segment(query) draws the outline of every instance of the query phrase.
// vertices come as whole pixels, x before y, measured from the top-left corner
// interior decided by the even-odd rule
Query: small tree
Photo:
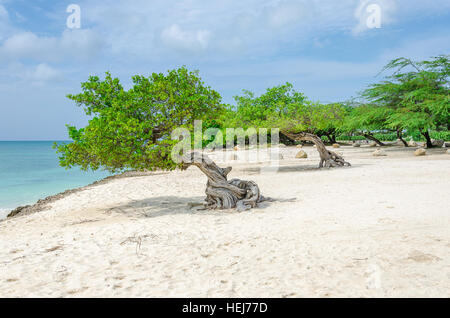
[[[361,105],[353,108],[345,118],[340,128],[340,131],[345,132],[355,132],[365,137],[366,138],[375,142],[381,146],[386,145],[372,135],[372,131],[377,130],[388,130],[389,128],[387,120],[394,110],[387,107],[379,106],[371,104]]]
[[[55,145],[60,156],[60,164],[65,167],[79,166],[83,169],[97,170],[101,167],[112,172],[128,169],[145,170],[163,169],[170,170],[177,167],[186,168],[191,165],[196,165],[208,178],[204,208],[212,209],[225,209],[237,207],[239,211],[255,207],[257,203],[267,199],[260,194],[258,186],[253,181],[244,181],[237,179],[227,180],[227,176],[232,167],[220,168],[206,156],[202,154],[196,155],[192,152],[185,154],[180,162],[174,162],[170,156],[173,146],[180,141],[171,139],[174,129],[184,127],[192,132],[194,120],[203,120],[207,127],[215,127],[228,110],[221,102],[220,95],[202,82],[197,72],[190,72],[184,67],[165,73],[153,73],[150,77],[133,76],[134,87],[126,91],[117,78],[113,78],[109,72],[103,81],[96,77],[90,77],[88,81],[82,84],[82,93],[75,95],[68,95],[69,99],[74,100],[78,106],[82,106],[86,114],[92,117],[86,127],[78,129],[72,126],[68,126],[69,135],[73,143]]]
[[[57,145],[57,151],[60,155],[60,165],[66,167],[79,166],[83,169],[97,170],[101,167],[112,172],[128,169],[144,170],[163,169],[174,169],[177,165],[170,158],[172,148],[179,140],[171,140],[171,133],[175,128],[184,127],[192,130],[194,120],[199,119],[211,124],[212,118],[223,110],[220,95],[202,82],[197,72],[189,72],[185,67],[167,72],[167,74],[155,73],[148,77],[137,75],[133,77],[133,87],[126,91],[117,78],[113,78],[109,72],[103,81],[94,75],[86,82],[82,83],[82,93],[66,96],[83,108],[86,114],[92,117],[86,127],[78,129],[72,126],[67,126],[72,143]]]
[[[429,129],[444,126],[448,129],[450,102],[450,89],[448,80],[450,75],[450,61],[448,55],[442,55],[427,61],[415,62],[406,58],[401,58],[395,59],[388,63],[383,70],[393,70],[393,73],[385,78],[383,82],[372,85],[362,93],[362,96],[376,105],[386,107],[392,110],[390,116],[386,118],[386,125],[390,128],[399,131],[406,129],[409,131],[419,130],[425,138],[427,142],[427,147],[432,147],[432,142],[429,133]]]
[[[315,127],[315,133],[319,136],[326,136],[330,143],[336,143],[336,134],[341,128],[349,111],[348,107],[341,103],[331,103],[329,104],[317,104],[312,110],[312,123]]]
[[[235,124],[240,127],[247,128],[251,126],[256,127],[263,127],[267,122],[268,118],[280,116],[288,110],[286,109],[294,105],[303,105],[307,98],[301,93],[294,90],[292,83],[287,83],[267,89],[265,93],[258,97],[255,97],[254,93],[244,90],[242,96],[235,96],[236,105],[236,119]]]
[[[321,158],[319,167],[329,167],[349,165],[342,157],[335,153],[327,150],[321,138],[314,134],[318,129],[318,125],[323,125],[323,129],[330,127],[320,115],[321,110],[320,105],[308,101],[303,94],[294,90],[292,84],[286,83],[286,84],[267,89],[267,92],[256,98],[253,93],[246,91],[244,96],[236,97],[237,104],[236,121],[237,123],[241,122],[248,126],[252,126],[268,128],[279,128],[281,133],[290,139],[298,141],[303,140],[313,142],[316,146]],[[323,121],[318,121],[319,117]]]

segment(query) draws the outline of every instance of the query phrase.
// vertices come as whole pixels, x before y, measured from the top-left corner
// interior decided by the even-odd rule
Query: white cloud
[[[9,21],[9,14],[5,7],[4,6],[0,4],[0,41],[2,41],[11,31],[11,27]]]
[[[285,44],[300,47],[332,33],[341,33],[358,35],[371,34],[367,28],[366,22],[368,14],[365,10],[368,4],[379,4],[382,9],[382,27],[384,28],[414,16],[441,12],[450,8],[450,2],[446,0],[423,1],[417,0],[267,0],[238,0],[216,1],[190,0],[136,0],[131,3],[125,0],[106,0],[101,3],[84,0],[78,2],[82,10],[82,25],[91,28],[71,31],[67,30],[58,37],[46,37],[21,31],[2,39],[2,34],[0,29],[0,57],[15,55],[19,58],[28,58],[33,55],[41,62],[49,62],[75,58],[85,60],[97,53],[103,47],[107,47],[110,56],[148,61],[160,61],[179,56],[175,54],[180,50],[185,58],[198,56],[198,52],[207,51],[214,54],[202,55],[205,59],[216,60],[233,54],[243,57],[274,54],[283,51]],[[0,24],[8,14],[4,7],[0,5]]]
[[[382,27],[389,27],[404,18],[431,12],[438,12],[439,7],[435,2],[444,6],[448,0],[436,0],[431,4],[418,0],[344,0],[340,1],[330,0],[238,0],[216,1],[190,0],[136,0],[131,3],[124,0],[106,0],[100,5],[96,2],[79,0],[82,11],[82,25],[92,25],[92,29],[105,41],[111,55],[124,56],[142,61],[161,61],[180,56],[180,51],[185,59],[198,57],[198,52],[208,52],[212,54],[203,54],[202,58],[216,60],[230,55],[244,57],[282,53],[285,44],[301,46],[311,43],[314,38],[321,38],[335,33],[361,35],[374,33],[367,32],[365,3],[378,3],[382,8]]]
[[[27,74],[27,77],[34,81],[41,82],[48,81],[57,80],[62,78],[62,75],[60,71],[55,69],[44,63],[40,63],[42,64],[38,64],[32,72]]]
[[[296,24],[300,23],[303,18],[307,15],[308,9],[301,3],[297,1],[295,2],[289,1],[291,2],[282,2],[278,4],[275,8],[270,8],[269,11],[268,18],[270,26],[278,28],[278,27],[282,27],[287,25],[296,23]]]
[[[45,63],[41,63],[32,65],[25,64],[18,62],[12,62],[0,68],[0,83],[6,83],[5,87],[16,87],[31,84],[41,86],[51,82],[53,87],[57,87],[56,82],[64,80],[64,76],[62,71]]]
[[[183,30],[176,24],[174,24],[169,27],[164,29],[161,33],[161,38],[164,43],[172,47],[190,51],[195,51],[204,50],[208,47],[208,43],[211,37],[211,32],[207,30]]]
[[[90,59],[97,54],[102,47],[102,42],[99,36],[89,29],[73,30],[66,29],[60,37],[40,37],[31,32],[21,32],[8,37],[0,47],[0,57],[11,60],[24,59],[29,59],[41,62],[47,62],[67,60],[77,60],[85,61]]]
[[[127,86],[132,85],[130,77],[135,74],[148,74],[152,72],[161,72],[183,65],[191,69],[200,69],[202,78],[223,95],[227,103],[244,88],[260,93],[268,87],[289,81],[310,98],[331,101],[341,100],[349,97],[370,82],[380,80],[374,77],[391,58],[405,56],[420,59],[449,51],[450,38],[436,26],[443,24],[441,18],[435,26],[430,17],[445,17],[450,9],[450,0],[375,0],[368,2],[356,0],[227,0],[215,1],[193,0],[107,0],[99,1],[77,0],[81,8],[82,30],[68,30],[65,26],[65,5],[50,5],[40,1],[34,4],[37,14],[24,13],[23,19],[17,15],[13,1],[0,1],[0,93],[5,102],[0,103],[0,108],[13,103],[18,122],[11,121],[11,108],[5,109],[9,118],[0,116],[0,135],[13,136],[7,127],[10,122],[19,127],[25,110],[38,109],[29,122],[52,131],[63,132],[55,138],[65,138],[64,123],[83,118],[81,114],[70,113],[75,107],[60,108],[63,103],[70,104],[64,97],[68,92],[80,92],[79,83],[86,80],[89,75],[102,75],[108,69]],[[364,3],[380,3],[384,9],[382,13],[382,33],[367,29],[365,11]],[[61,116],[59,121],[49,122],[49,114]],[[417,19],[424,23],[419,26],[415,25]],[[29,107],[38,103],[42,108]],[[42,116],[41,122],[35,119],[37,115]],[[381,37],[391,31],[390,36]],[[16,132],[17,137],[23,129]]]
[[[167,0],[135,0],[132,4],[124,0],[106,0],[101,5],[96,2],[81,0],[77,3],[82,7],[82,30],[63,30],[59,36],[45,36],[30,32],[22,31],[11,34],[2,40],[0,35],[0,63],[31,60],[36,65],[72,64],[72,72],[82,71],[85,77],[92,72],[118,68],[126,74],[131,71],[148,72],[155,70],[163,70],[185,64],[206,71],[211,64],[226,65],[226,71],[240,73],[249,71],[248,76],[258,76],[258,70],[267,70],[267,61],[275,61],[281,56],[299,57],[302,62],[277,62],[273,67],[273,75],[282,70],[292,73],[294,68],[301,68],[296,76],[314,76],[315,69],[309,65],[317,65],[317,74],[334,79],[339,73],[352,79],[369,73],[360,71],[361,64],[336,64],[331,53],[319,63],[301,57],[302,51],[310,47],[325,51],[338,45],[334,40],[334,35],[345,36],[353,34],[359,37],[373,33],[367,29],[366,21],[367,13],[365,9],[369,4],[378,3],[382,8],[382,29],[420,15],[436,13],[450,7],[448,0],[436,0],[432,2],[397,0],[249,0],[245,1],[233,0],[224,1],[182,0],[175,1]],[[0,22],[8,20],[8,13],[0,4]],[[95,61],[87,67],[76,68],[74,62]],[[424,37],[416,39],[420,46],[414,50],[428,52],[420,44]],[[441,43],[434,41],[431,45],[435,48],[443,47]],[[247,65],[254,62],[256,73]],[[62,71],[69,72],[67,67],[60,67]],[[333,70],[326,73],[326,66]],[[361,56],[360,60],[368,60]]]

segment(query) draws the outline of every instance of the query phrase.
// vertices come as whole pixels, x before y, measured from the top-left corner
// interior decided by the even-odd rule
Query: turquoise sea
[[[73,188],[87,185],[110,175],[108,172],[103,171],[91,172],[84,172],[77,168],[67,170],[59,166],[58,161],[58,156],[52,146],[54,141],[0,141],[0,220],[10,210],[20,205],[33,204],[39,199]]]

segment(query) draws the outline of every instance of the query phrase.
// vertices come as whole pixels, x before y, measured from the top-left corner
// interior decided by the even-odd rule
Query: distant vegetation
[[[430,130],[441,131],[448,131],[450,126],[449,109],[450,102],[449,87],[450,64],[449,57],[441,55],[428,61],[415,62],[405,58],[399,58],[390,62],[382,71],[392,71],[383,81],[369,86],[361,95],[366,102],[353,108],[350,114],[346,119],[341,130],[350,132],[359,131],[366,137],[374,130],[385,130],[394,132],[401,141],[404,133],[417,137],[418,133],[426,140],[428,147],[432,147]]]
[[[359,95],[361,101],[325,104],[310,101],[301,93],[295,91],[290,83],[269,89],[258,98],[246,90],[242,96],[236,97],[236,104],[227,123],[233,126],[279,127],[283,130],[296,132],[305,131],[315,134],[332,143],[338,140],[351,140],[370,139],[382,145],[382,141],[403,140],[406,147],[405,137],[427,141],[427,147],[431,147],[431,139],[450,139],[449,129],[450,123],[449,111],[450,105],[449,83],[450,67],[449,56],[439,56],[428,61],[414,62],[405,58],[394,59],[382,71],[392,71],[383,81],[370,86]]]
[[[359,94],[357,101],[330,103],[326,104],[309,100],[303,93],[295,90],[292,84],[287,83],[267,89],[260,97],[245,89],[241,95],[235,97],[235,105],[222,104],[221,95],[202,82],[197,72],[190,72],[185,67],[162,74],[153,73],[150,77],[138,76],[133,77],[134,86],[128,91],[124,90],[118,79],[107,73],[104,81],[94,76],[82,85],[82,93],[67,96],[84,109],[87,115],[92,117],[87,127],[79,129],[68,125],[69,135],[73,143],[56,145],[61,165],[67,167],[78,165],[85,169],[97,169],[101,167],[114,171],[130,168],[135,169],[172,169],[177,166],[169,158],[172,147],[178,140],[171,140],[171,131],[180,126],[192,131],[194,120],[203,120],[203,129],[214,127],[221,131],[225,142],[226,138],[226,128],[236,127],[249,128],[280,128],[285,142],[289,142],[288,134],[302,132],[314,134],[331,143],[341,140],[354,140],[369,139],[381,144],[385,141],[400,140],[407,146],[407,138],[426,141],[428,147],[432,147],[432,139],[450,140],[449,128],[450,88],[449,84],[450,66],[449,55],[443,55],[424,61],[415,62],[405,58],[398,58],[387,64],[381,72],[387,74],[379,83],[373,84]]]

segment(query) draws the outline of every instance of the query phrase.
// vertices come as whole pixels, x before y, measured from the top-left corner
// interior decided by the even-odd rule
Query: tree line
[[[311,100],[288,83],[269,88],[259,96],[245,89],[241,95],[235,97],[235,105],[223,104],[220,94],[202,81],[198,71],[191,71],[183,67],[163,73],[154,73],[147,77],[139,75],[132,77],[133,86],[126,91],[119,80],[107,72],[104,80],[94,75],[81,85],[82,93],[66,96],[83,109],[90,118],[87,127],[79,128],[67,125],[71,143],[54,144],[60,156],[60,165],[66,167],[79,166],[83,169],[93,169],[104,168],[113,172],[128,169],[175,169],[178,165],[170,159],[171,149],[180,140],[172,140],[171,133],[174,129],[182,127],[193,131],[194,120],[203,120],[203,129],[218,128],[226,140],[226,128],[236,127],[249,128],[280,128],[282,142],[290,142],[297,136],[316,136],[333,144],[340,139],[369,139],[383,146],[383,136],[394,136],[407,146],[406,136],[424,139],[428,147],[433,147],[432,136],[450,139],[449,128],[450,88],[449,84],[450,64],[449,55],[442,55],[422,61],[413,61],[403,57],[392,60],[382,70],[383,78],[380,82],[370,85],[358,94],[358,98],[350,101],[330,103],[322,103]],[[213,138],[203,143],[212,142]]]

